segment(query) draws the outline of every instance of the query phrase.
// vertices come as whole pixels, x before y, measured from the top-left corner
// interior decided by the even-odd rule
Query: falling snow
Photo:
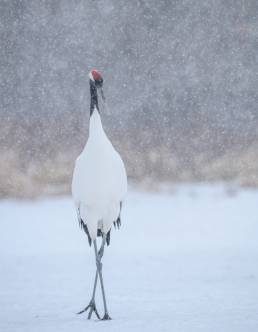
[[[0,7],[0,309],[0,332],[111,331],[188,332],[258,332],[258,212],[258,88],[258,0],[219,0],[207,1],[185,0],[76,0],[0,0]],[[72,171],[75,161],[87,140],[89,120],[89,71],[95,67],[104,76],[104,88],[107,104],[99,106],[104,129],[125,163],[130,185],[137,183],[139,190],[131,189],[124,205],[121,230],[111,232],[111,244],[104,254],[103,265],[109,309],[113,320],[109,322],[89,321],[83,316],[74,315],[89,302],[95,268],[94,255],[83,232],[79,230],[71,197],[58,194],[70,195]],[[97,306],[102,310],[100,294],[97,294]]]
[[[258,1],[211,1],[139,1],[92,0],[80,1],[37,1],[0,1],[1,69],[0,145],[1,161],[0,184],[4,188],[2,195],[31,196],[47,191],[46,184],[56,183],[62,192],[67,192],[69,187],[64,185],[70,180],[74,159],[79,153],[87,138],[89,110],[88,73],[91,68],[98,68],[104,75],[104,87],[110,111],[102,110],[102,117],[106,130],[125,160],[130,177],[137,179],[152,179],[177,181],[224,180],[230,181],[235,180],[244,185],[257,185],[258,113],[257,71],[258,63]],[[10,169],[13,173],[13,182],[6,175]],[[29,186],[38,187],[38,193]]]

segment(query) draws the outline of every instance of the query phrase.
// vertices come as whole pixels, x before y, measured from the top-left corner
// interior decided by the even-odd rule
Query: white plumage
[[[78,211],[82,220],[87,226],[90,236],[92,240],[96,239],[98,229],[105,233],[110,230],[113,222],[117,220],[120,212],[120,204],[124,199],[127,189],[127,178],[124,164],[120,156],[107,137],[103,129],[100,115],[96,107],[95,107],[90,119],[89,137],[84,149],[76,161],[73,177],[72,186],[72,194]]]

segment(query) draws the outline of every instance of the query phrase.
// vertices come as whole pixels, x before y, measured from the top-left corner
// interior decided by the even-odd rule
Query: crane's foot
[[[81,314],[85,312],[89,309],[88,319],[91,319],[92,313],[94,312],[97,318],[100,319],[100,316],[96,308],[95,301],[93,300],[91,300],[88,306],[87,305],[84,309],[77,313],[77,314]]]
[[[111,320],[112,319],[109,315],[108,313],[105,313],[102,319],[103,320]]]

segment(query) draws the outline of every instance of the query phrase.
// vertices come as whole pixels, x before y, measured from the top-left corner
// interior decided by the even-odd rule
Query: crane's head
[[[94,69],[90,71],[89,76],[90,80],[94,83],[97,88],[102,88],[103,84],[103,79],[101,73]]]

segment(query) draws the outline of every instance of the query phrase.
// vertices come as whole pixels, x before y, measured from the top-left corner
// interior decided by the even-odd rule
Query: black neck
[[[93,113],[95,108],[96,107],[99,112],[98,101],[98,97],[97,90],[96,86],[92,80],[90,80],[90,92],[91,96],[90,109],[90,117]]]

